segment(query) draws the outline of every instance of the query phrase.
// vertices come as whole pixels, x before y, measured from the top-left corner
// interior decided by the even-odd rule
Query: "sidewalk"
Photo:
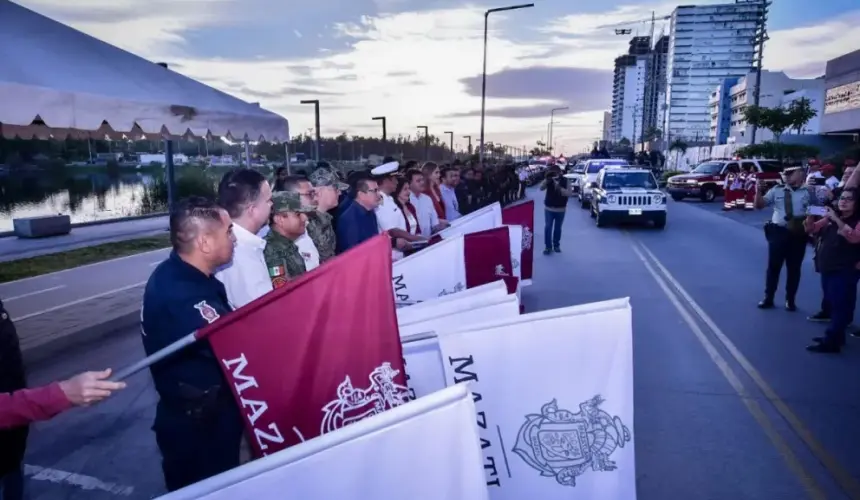
[[[163,215],[158,217],[146,218],[73,227],[71,233],[67,235],[36,239],[23,239],[12,236],[0,238],[0,262],[15,260],[60,252],[112,242],[157,235],[166,234],[168,227],[168,217]]]

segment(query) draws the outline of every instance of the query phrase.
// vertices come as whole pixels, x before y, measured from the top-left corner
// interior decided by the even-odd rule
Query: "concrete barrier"
[[[20,238],[39,238],[52,236],[65,235],[71,233],[71,218],[67,215],[53,215],[45,216],[13,219],[14,234]]]

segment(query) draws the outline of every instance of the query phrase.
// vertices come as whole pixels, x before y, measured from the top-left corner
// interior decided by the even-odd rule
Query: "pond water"
[[[155,178],[152,173],[136,172],[120,172],[116,175],[110,175],[106,172],[78,171],[68,168],[61,172],[30,171],[21,173],[13,172],[0,176],[0,232],[13,230],[13,219],[18,218],[60,214],[69,215],[73,223],[95,221],[143,214],[142,201],[146,186],[152,184]]]

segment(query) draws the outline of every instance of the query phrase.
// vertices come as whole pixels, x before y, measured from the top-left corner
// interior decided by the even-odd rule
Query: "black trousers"
[[[786,269],[785,297],[787,301],[794,301],[799,285],[801,274],[801,269],[807,246],[807,239],[805,235],[793,233],[784,227],[771,224],[765,226],[765,232],[768,243],[768,261],[766,275],[765,297],[773,301],[779,282],[780,275],[783,265]]]

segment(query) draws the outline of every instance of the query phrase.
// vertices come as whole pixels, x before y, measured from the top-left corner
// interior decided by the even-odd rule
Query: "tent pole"
[[[285,164],[287,169],[287,174],[292,176],[291,171],[291,161],[289,147],[289,142],[285,142],[285,146],[286,160]]]
[[[248,139],[246,138],[244,141],[245,158],[246,168],[251,168],[251,161],[250,144]]]

